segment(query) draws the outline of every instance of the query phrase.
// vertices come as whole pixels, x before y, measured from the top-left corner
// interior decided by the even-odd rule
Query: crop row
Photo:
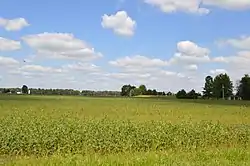
[[[103,153],[132,152],[146,151],[175,150],[179,149],[184,150],[192,150],[203,148],[226,147],[234,147],[238,146],[243,147],[248,147],[250,142],[250,128],[246,126],[228,126],[217,123],[204,122],[196,123],[190,123],[174,124],[163,122],[145,122],[141,123],[127,121],[102,119],[103,120],[80,120],[67,118],[55,119],[33,117],[31,118],[19,116],[21,117],[7,117],[0,121],[0,155],[49,155],[57,153],[66,154],[66,153],[83,154],[92,152]]]

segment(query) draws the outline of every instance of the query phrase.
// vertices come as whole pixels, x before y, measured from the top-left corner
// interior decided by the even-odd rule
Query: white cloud
[[[203,14],[208,14],[209,12],[209,10],[205,8],[200,7],[200,1],[198,0],[162,0],[144,0],[145,2],[146,3],[156,7],[160,8],[160,10],[166,13],[171,13],[179,11],[188,13]]]
[[[205,5],[214,6],[225,9],[232,10],[245,10],[250,9],[250,1],[248,0],[203,0],[203,4]]]
[[[203,85],[203,76],[199,75],[198,66],[203,67],[198,63],[210,61],[209,55],[210,51],[190,41],[182,41],[177,44],[177,52],[174,57],[170,59],[170,62],[166,60],[138,55],[122,57],[108,62],[113,67],[106,70],[89,62],[78,61],[83,57],[81,53],[73,58],[76,62],[68,64],[63,64],[59,67],[48,66],[44,66],[35,61],[28,63],[18,63],[9,69],[0,71],[0,75],[2,75],[3,79],[2,85],[11,86],[20,86],[24,83],[27,83],[31,87],[54,88],[64,88],[108,90],[119,90],[123,84],[132,84],[137,86],[144,83],[148,88],[167,91],[170,90],[175,92],[183,88],[189,90],[193,88],[199,91]],[[42,34],[25,36],[23,39],[28,45],[36,51],[39,56],[45,55],[40,53],[44,53],[54,58],[61,58],[65,59],[66,53],[68,54],[75,52],[80,52],[85,49],[87,50],[91,48],[87,43],[69,34],[57,34],[46,33]],[[241,57],[247,57],[247,53],[241,53]],[[169,65],[175,61],[178,66],[173,66]],[[52,64],[58,64],[55,60]],[[225,59],[225,57],[220,59]]]
[[[9,67],[13,67],[18,65],[20,63],[18,61],[13,58],[10,57],[0,56],[0,67],[7,67],[5,66]]]
[[[147,57],[139,55],[134,55],[136,56],[130,56],[132,57],[127,56],[123,58],[118,59],[114,61],[110,61],[109,63],[114,66],[127,68],[132,67],[162,67],[168,65],[168,62],[160,59],[151,59]]]
[[[100,71],[100,67],[93,64],[87,63],[78,63],[74,64],[69,64],[62,67],[69,70],[82,71],[91,72],[95,72]]]
[[[198,66],[196,64],[192,64],[185,67],[187,70],[193,71],[197,71],[198,70]]]
[[[202,14],[208,14],[211,10],[207,7],[216,7],[229,10],[246,10],[250,9],[250,1],[248,0],[144,0],[145,3],[158,7],[161,11],[166,13],[181,12],[189,13]]]
[[[210,73],[214,75],[222,74],[229,73],[224,69],[213,69],[215,70],[210,70]]]
[[[241,51],[236,54],[237,55],[229,56],[225,56],[217,57],[212,60],[215,62],[221,63],[224,65],[225,69],[231,78],[235,81],[239,79],[245,74],[250,74],[250,51]]]
[[[238,55],[232,56],[226,56],[222,57],[224,56],[214,58],[213,60],[216,62],[226,63],[230,65],[232,69],[233,68],[242,69],[250,70],[250,51],[241,51],[236,54]]]
[[[216,57],[211,60],[214,62],[226,62],[226,59],[225,58],[221,56],[222,57]]]
[[[38,65],[25,65],[21,67],[20,70],[26,72],[34,72],[49,73],[60,73],[64,71],[62,69],[49,67]]]
[[[63,33],[41,33],[43,34],[39,34],[24,36],[23,39],[31,48],[35,49],[37,53],[39,56],[43,56],[48,58],[61,59],[70,59],[75,60],[88,61],[102,57],[101,53],[95,51],[95,49],[82,40],[75,38],[73,34]]]
[[[133,78],[133,79],[148,78],[152,75],[148,73],[143,74],[133,73],[108,73],[104,75],[112,78],[121,79],[123,79],[127,80]]]
[[[170,63],[172,64],[187,63],[191,65],[193,64],[200,63],[209,62],[210,60],[209,56],[210,52],[210,50],[206,48],[201,47],[194,43],[190,41],[182,41],[178,43],[177,44],[177,53],[175,53],[174,57],[170,59]]]
[[[18,41],[16,41],[8,39],[1,37],[0,38],[0,51],[10,51],[17,50],[21,48],[21,43]]]
[[[237,39],[230,39],[218,41],[218,44],[222,46],[225,45],[229,45],[236,48],[241,49],[245,49],[250,50],[250,36],[243,36]]]
[[[135,21],[130,17],[128,15],[126,11],[119,11],[114,15],[108,15],[106,14],[102,16],[102,24],[101,22],[102,27],[108,29],[112,29],[116,35],[117,34],[123,36],[133,36],[135,32],[136,25],[136,21]]]
[[[30,24],[23,18],[8,19],[0,18],[0,27],[4,27],[6,29],[4,30],[11,31],[18,31],[24,28],[25,27],[29,26]]]
[[[126,57],[115,60],[110,62],[110,64],[122,70],[115,73],[107,73],[106,76],[113,79],[117,80],[121,80],[121,86],[126,83],[136,85],[144,84],[150,88],[169,90],[176,91],[180,89],[180,87],[190,89],[193,85],[193,88],[199,89],[198,85],[197,87],[198,81],[193,84],[193,79],[181,72],[167,70],[164,68],[168,67],[168,62],[160,59],[152,59],[144,56],[136,55],[137,56]],[[194,65],[190,66],[194,68]]]

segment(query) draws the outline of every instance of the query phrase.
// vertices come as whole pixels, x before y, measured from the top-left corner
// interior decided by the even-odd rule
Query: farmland
[[[0,164],[13,165],[121,165],[232,165],[250,165],[250,103],[241,101],[235,101],[177,100],[165,98],[99,98],[50,96],[0,96]]]

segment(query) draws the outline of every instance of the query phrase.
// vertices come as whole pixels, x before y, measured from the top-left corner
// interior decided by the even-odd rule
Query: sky
[[[245,74],[250,74],[250,0],[113,0],[103,1],[97,0],[70,0],[59,1],[39,0],[35,1],[27,0],[20,1],[12,0],[1,0],[0,5],[0,87],[20,87],[25,84],[33,88],[62,88],[98,90],[120,90],[123,84],[139,85],[143,84],[150,88],[162,91],[171,91],[175,92],[181,89],[202,91],[206,75],[216,76],[221,73],[227,73],[234,83]]]

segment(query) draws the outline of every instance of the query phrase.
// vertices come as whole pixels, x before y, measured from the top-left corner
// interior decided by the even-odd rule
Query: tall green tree
[[[223,95],[226,99],[227,98],[233,95],[233,85],[232,81],[231,81],[229,76],[225,73],[226,74],[221,74],[217,75],[214,79],[213,86],[213,93],[214,97],[219,98],[223,98]]]
[[[238,88],[237,91],[237,93],[239,96],[240,97],[244,100],[250,100],[250,76],[248,75],[244,75],[246,76],[242,77],[237,88]]]
[[[212,77],[211,76],[207,76],[205,79],[205,85],[203,89],[204,89],[203,92],[203,96],[207,98],[212,98],[213,96],[213,87],[214,81]]]
[[[130,96],[131,94],[131,90],[137,88],[134,86],[128,85],[124,85],[121,90],[121,96]]]
[[[156,89],[154,89],[153,88],[152,95],[156,96],[157,94],[157,93]]]
[[[186,98],[187,94],[185,90],[183,89],[179,91],[178,91],[176,95],[176,98],[181,99],[182,99]]]
[[[131,90],[131,96],[137,96],[142,94],[142,92],[140,88],[135,88]]]
[[[140,85],[139,88],[142,94],[142,95],[146,95],[147,93],[147,89],[145,85]]]
[[[22,88],[22,93],[24,94],[28,94],[28,86],[27,85],[23,85]]]
[[[189,99],[197,99],[198,97],[198,93],[196,93],[196,92],[193,88],[191,91],[186,94],[186,98]]]

